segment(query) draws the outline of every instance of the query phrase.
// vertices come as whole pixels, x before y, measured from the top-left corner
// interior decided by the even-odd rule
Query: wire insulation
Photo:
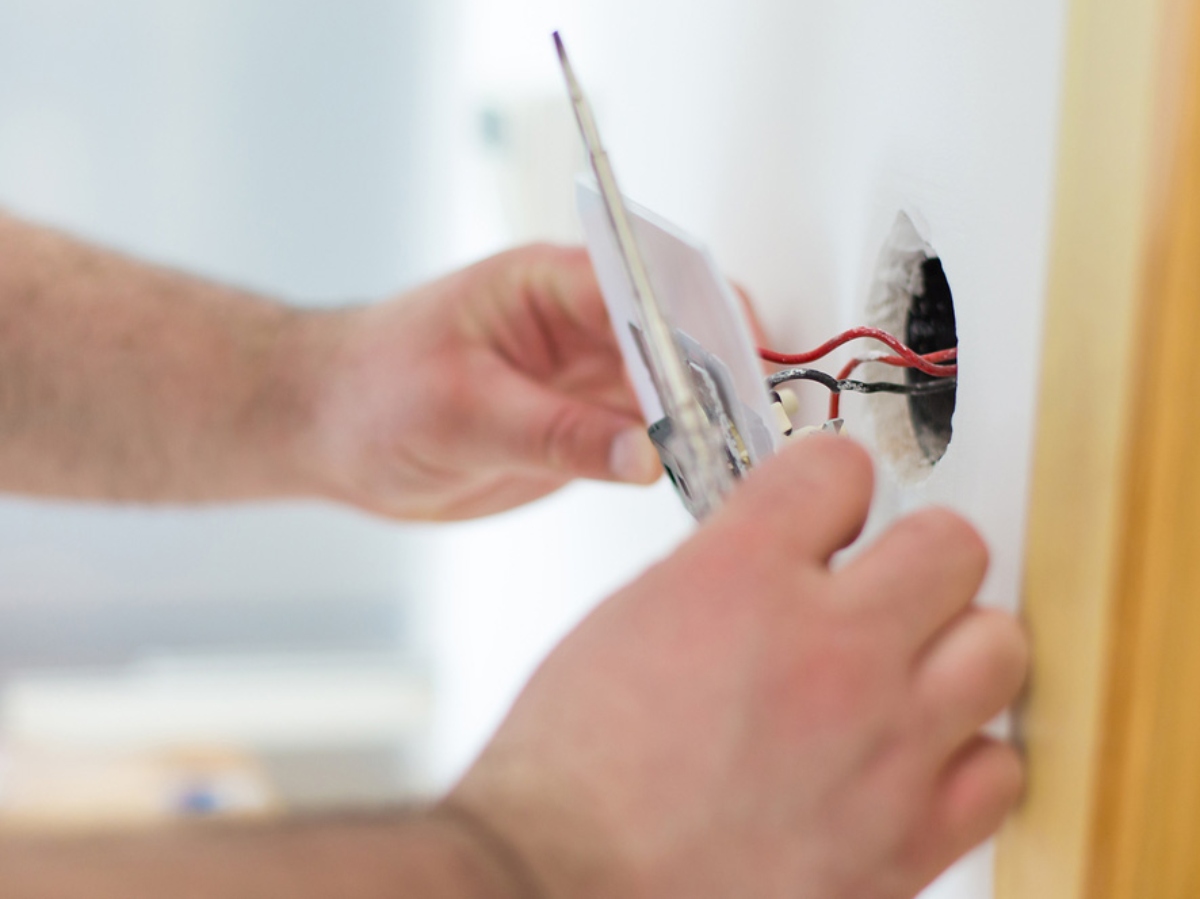
[[[834,377],[820,370],[803,368],[795,368],[781,371],[767,377],[767,387],[773,391],[781,385],[792,381],[805,380],[821,384],[831,392],[831,408],[830,421],[839,418],[839,408],[836,402],[843,392],[870,394],[882,393],[915,396],[933,395],[955,389],[957,385],[957,378],[941,378],[931,381],[915,384],[891,382],[870,382]]]
[[[957,365],[945,365],[927,360],[888,332],[872,327],[856,327],[836,336],[815,349],[805,353],[793,354],[783,354],[764,348],[759,350],[761,358],[772,363],[783,365],[807,365],[828,355],[848,342],[858,339],[873,339],[885,344],[912,367],[932,377],[943,378],[957,376]]]
[[[846,379],[837,379],[825,372],[813,369],[797,368],[778,372],[768,377],[767,382],[769,388],[773,390],[785,382],[804,380],[820,383],[832,392],[851,392],[867,394],[884,393],[911,395],[924,395],[944,392],[955,388],[957,383],[956,378],[942,378],[932,381],[916,384],[889,382],[868,382]]]
[[[896,356],[879,353],[873,353],[850,360],[837,375],[838,380],[846,380],[862,364],[874,362],[896,367],[913,367],[907,360],[900,356]],[[942,363],[952,360],[957,360],[957,347],[925,354],[922,358],[929,362],[936,363]],[[835,420],[840,417],[840,392],[835,392],[830,396],[829,413],[829,420]]]

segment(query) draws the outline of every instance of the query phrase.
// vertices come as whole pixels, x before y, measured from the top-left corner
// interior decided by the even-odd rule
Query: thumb
[[[501,412],[505,419],[493,433],[501,442],[501,449],[514,463],[552,471],[567,476],[642,484],[654,483],[662,471],[658,455],[642,423],[605,407],[578,400],[538,384],[525,383],[525,389],[509,394]]]

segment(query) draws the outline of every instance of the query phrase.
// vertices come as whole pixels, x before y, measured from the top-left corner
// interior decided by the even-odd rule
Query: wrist
[[[521,764],[497,764],[485,754],[447,800],[457,808],[464,809],[500,840],[513,858],[519,859],[529,881],[537,885],[536,899],[618,899],[637,899],[654,895],[638,872],[636,858],[621,843],[620,824],[604,813],[604,797],[590,794],[580,783],[551,784],[553,778],[547,770],[530,770]]]
[[[497,899],[550,899],[538,876],[516,845],[484,816],[478,814],[468,806],[451,797],[437,804],[425,816],[430,835],[442,831],[440,850],[445,870],[460,878],[463,886],[474,885],[474,890],[462,894]]]
[[[266,391],[277,398],[274,410],[274,435],[268,457],[278,476],[280,492],[285,495],[323,498],[344,501],[349,499],[337,476],[338,468],[334,461],[337,451],[337,423],[330,423],[330,409],[340,373],[345,367],[353,310],[291,310],[279,328],[264,380],[267,385]]]
[[[331,311],[298,313],[281,345],[280,366],[301,411],[289,443],[289,462],[299,474],[300,492],[376,513],[401,518],[436,518],[436,503],[430,503],[431,483],[440,473],[439,447],[446,443],[430,433],[447,434],[454,416],[427,352],[429,337],[395,301]]]

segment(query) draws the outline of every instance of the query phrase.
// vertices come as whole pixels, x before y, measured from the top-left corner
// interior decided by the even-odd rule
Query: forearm
[[[287,495],[308,492],[300,437],[308,423],[313,360],[311,318],[254,295],[142,264],[0,215],[0,490],[75,498],[135,501],[193,501]]]
[[[457,814],[438,811],[424,814],[388,813],[366,814],[338,819],[301,818],[267,825],[191,826],[145,834],[63,839],[0,839],[0,895],[12,899],[54,896],[63,899],[134,899],[169,896],[175,899],[236,899],[283,895],[295,899],[394,899],[401,896],[417,899],[540,899],[517,862]]]

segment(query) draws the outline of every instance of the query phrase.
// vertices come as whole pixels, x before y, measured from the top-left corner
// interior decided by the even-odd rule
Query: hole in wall
[[[935,256],[922,261],[919,293],[912,295],[908,311],[905,335],[907,345],[922,355],[956,347],[958,343],[952,293],[940,259]],[[908,397],[909,412],[918,445],[930,463],[935,464],[944,456],[953,435],[952,421],[956,403],[956,389],[944,393]],[[909,383],[925,383],[935,379],[910,368],[905,374]]]
[[[867,302],[867,320],[873,325],[903,338],[908,345],[922,354],[958,346],[953,294],[941,259],[908,214],[899,213],[881,252]],[[876,445],[901,482],[916,482],[927,476],[946,453],[953,438],[953,419],[957,396],[956,389],[942,393],[920,396],[874,395],[867,400],[875,426]],[[916,371],[873,364],[864,370],[869,379],[922,384],[932,378]]]

